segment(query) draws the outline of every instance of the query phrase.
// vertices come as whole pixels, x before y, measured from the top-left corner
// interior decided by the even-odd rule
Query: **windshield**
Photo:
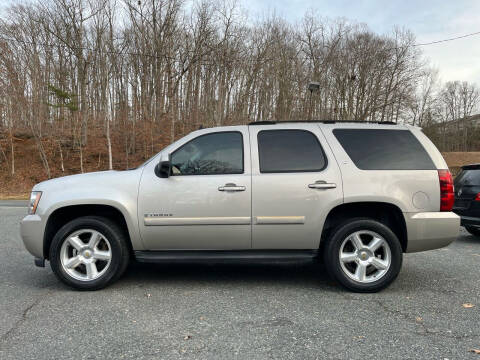
[[[137,167],[130,168],[127,170],[134,170],[145,166],[146,165],[156,157],[159,153],[157,153],[155,154],[148,159],[143,163],[137,166]]]
[[[142,167],[146,165],[156,157],[159,153],[157,153],[155,154],[148,159],[142,164],[137,167]]]

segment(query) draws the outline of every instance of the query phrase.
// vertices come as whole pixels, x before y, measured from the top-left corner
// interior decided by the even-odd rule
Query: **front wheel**
[[[69,222],[61,228],[53,238],[49,254],[51,267],[56,276],[66,284],[80,290],[98,290],[112,283],[122,275],[128,265],[129,253],[126,236],[123,230],[115,223],[104,217],[89,216],[78,218]]]
[[[480,227],[469,226],[465,226],[465,229],[472,235],[477,236],[475,237],[480,237]]]
[[[355,292],[377,292],[390,285],[400,272],[402,261],[402,249],[398,238],[388,227],[381,223],[370,219],[353,219],[342,224],[334,230],[324,249],[324,259],[328,273],[343,286]]]

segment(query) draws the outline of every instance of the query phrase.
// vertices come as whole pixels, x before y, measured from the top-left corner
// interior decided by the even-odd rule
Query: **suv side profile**
[[[126,171],[110,171],[69,176],[40,183],[33,188],[29,213],[21,222],[21,234],[26,248],[34,256],[36,265],[43,266],[46,258],[59,279],[76,289],[91,290],[103,288],[121,276],[131,258],[144,262],[233,261],[323,259],[329,274],[343,286],[353,291],[374,292],[386,288],[397,276],[401,268],[403,254],[439,248],[449,244],[458,236],[460,218],[451,211],[454,199],[452,176],[441,154],[419,128],[385,123],[349,123],[323,122],[266,122],[198,130],[173,143],[138,168]]]
[[[470,165],[463,166],[461,171],[455,179],[455,201],[453,211],[461,217],[461,225],[471,234],[480,238],[480,164],[472,164]]]

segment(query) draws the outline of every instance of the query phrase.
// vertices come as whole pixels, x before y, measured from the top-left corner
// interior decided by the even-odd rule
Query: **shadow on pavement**
[[[455,242],[470,245],[478,245],[480,250],[480,237],[478,237],[471,235],[468,233],[464,233],[455,240]]]
[[[324,266],[318,263],[291,263],[287,264],[263,263],[228,264],[222,263],[211,264],[195,263],[177,263],[149,264],[132,261],[123,277],[115,284],[106,289],[154,287],[190,287],[196,285],[218,287],[240,286],[248,288],[257,286],[262,287],[270,287],[274,290],[280,287],[302,290],[315,288],[322,291],[336,293],[345,291],[341,286],[330,279]],[[414,261],[407,266],[404,266],[398,279],[388,288],[394,292],[409,290],[414,291],[420,288],[425,289],[429,288],[427,279],[432,277],[440,279],[446,275],[431,268],[425,270]],[[56,291],[72,290],[63,284],[54,276],[47,263],[47,269],[41,269],[30,267],[16,273],[15,279],[16,283],[25,288],[48,289]],[[475,241],[467,239],[461,241]]]
[[[169,264],[148,264],[132,262],[124,277],[121,281],[125,283],[139,282],[156,283],[175,282],[180,283],[185,282],[189,283],[196,282],[219,284],[245,283],[266,285],[271,284],[278,284],[303,287],[322,287],[335,286],[328,276],[325,269],[319,264],[214,264],[199,264],[191,263],[178,264],[173,263]]]

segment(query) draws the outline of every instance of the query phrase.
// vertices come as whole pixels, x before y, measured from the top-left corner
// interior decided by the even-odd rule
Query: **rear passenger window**
[[[436,169],[431,159],[426,151],[416,137],[408,130],[368,129],[334,129],[333,133],[351,159],[359,169],[368,170],[432,170]]]
[[[319,171],[325,168],[326,164],[326,159],[317,137],[311,132],[304,130],[265,130],[258,133],[258,144],[260,168],[260,173],[299,172],[310,172]]]

